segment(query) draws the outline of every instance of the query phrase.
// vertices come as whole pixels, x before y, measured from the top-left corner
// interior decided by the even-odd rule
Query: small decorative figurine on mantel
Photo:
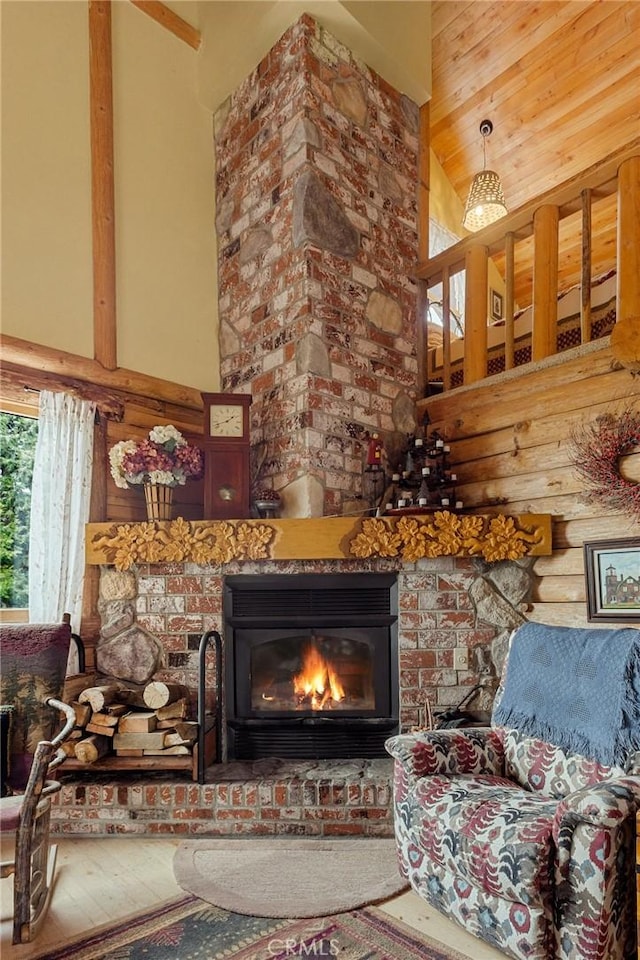
[[[386,485],[386,457],[382,441],[378,433],[374,432],[368,438],[362,484],[362,497],[368,503],[371,510],[377,510],[380,505],[382,495]]]
[[[367,467],[373,467],[378,466],[382,468],[382,458],[383,446],[378,434],[373,432],[369,440],[367,450]]]

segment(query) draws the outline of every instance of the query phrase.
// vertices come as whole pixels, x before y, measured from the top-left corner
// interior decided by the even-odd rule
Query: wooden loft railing
[[[539,361],[556,353],[559,237],[560,223],[567,217],[582,211],[582,234],[580,274],[581,300],[580,332],[582,344],[590,339],[592,249],[591,216],[592,200],[617,196],[616,241],[616,319],[640,315],[640,141],[636,141],[616,156],[552,190],[476,234],[463,240],[437,256],[418,266],[415,273],[420,285],[420,302],[426,307],[430,289],[442,283],[442,315],[443,327],[442,366],[438,378],[438,389],[448,390],[452,387],[450,279],[457,273],[465,271],[464,385],[486,379],[488,369],[488,327],[487,306],[489,297],[488,266],[490,257],[503,262],[504,300],[505,369],[514,368],[514,253],[516,242],[529,241],[533,244],[531,362]],[[422,396],[430,392],[428,362],[429,347],[428,336],[418,336]]]

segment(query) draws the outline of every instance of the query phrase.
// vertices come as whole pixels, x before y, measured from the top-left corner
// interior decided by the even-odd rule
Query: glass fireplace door
[[[251,636],[254,631],[241,629],[236,632],[236,703],[240,717],[279,717],[322,714],[347,717],[385,716],[389,711],[389,683],[387,631],[355,628],[328,628],[320,630],[261,630],[259,637]]]

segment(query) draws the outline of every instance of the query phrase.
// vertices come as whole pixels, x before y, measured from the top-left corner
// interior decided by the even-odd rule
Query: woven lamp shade
[[[467,230],[475,232],[498,220],[508,212],[504,199],[502,185],[498,174],[491,170],[485,169],[474,176],[467,200],[463,221],[463,225]]]

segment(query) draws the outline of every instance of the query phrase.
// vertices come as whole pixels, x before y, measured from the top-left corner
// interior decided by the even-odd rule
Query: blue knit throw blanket
[[[493,724],[514,728],[525,734],[550,742],[568,752],[577,753],[607,765],[624,765],[629,752],[640,748],[640,631],[632,628],[614,629],[590,629],[557,627],[527,622],[514,633],[509,653],[503,695],[493,714]]]

